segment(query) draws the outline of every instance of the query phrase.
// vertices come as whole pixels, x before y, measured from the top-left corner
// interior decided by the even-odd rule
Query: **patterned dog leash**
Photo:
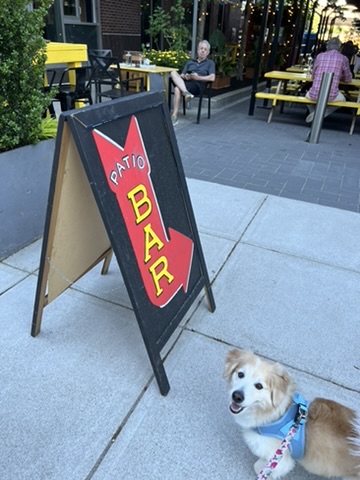
[[[305,408],[300,404],[298,412],[293,424],[290,428],[287,434],[274,454],[269,460],[265,466],[260,472],[257,477],[257,480],[264,480],[268,479],[271,474],[278,464],[286,451],[290,446],[292,440],[296,434],[301,424],[306,421],[307,415],[307,408]]]

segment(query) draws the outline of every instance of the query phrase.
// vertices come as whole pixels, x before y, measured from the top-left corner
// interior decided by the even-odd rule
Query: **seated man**
[[[210,81],[211,82],[215,80],[215,63],[211,60],[207,58],[210,52],[210,45],[208,41],[203,40],[199,42],[197,50],[197,60],[191,59],[187,61],[181,74],[175,71],[170,72],[171,78],[175,85],[173,105],[173,111],[171,116],[173,124],[176,125],[178,121],[177,118],[178,112],[180,105],[181,95],[183,95],[186,100],[191,100],[194,96],[199,94],[201,88],[204,88],[205,83]]]
[[[306,94],[307,97],[313,100],[317,100],[319,93],[323,72],[332,72],[334,73],[329,95],[329,101],[346,101],[345,97],[339,90],[339,85],[340,81],[351,83],[352,79],[352,74],[350,70],[349,61],[344,55],[340,53],[341,45],[341,41],[337,38],[331,38],[326,45],[326,52],[320,53],[316,56],[312,73],[313,83],[311,88]],[[315,105],[308,105],[309,112],[310,112],[305,121],[309,123],[313,121],[315,109]],[[325,113],[325,117],[337,109],[335,107],[328,107]]]

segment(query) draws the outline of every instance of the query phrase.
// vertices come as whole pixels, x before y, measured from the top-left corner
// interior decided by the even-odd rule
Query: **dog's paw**
[[[254,470],[257,475],[259,474],[266,464],[267,462],[268,461],[261,458],[260,458],[255,462],[254,466]]]

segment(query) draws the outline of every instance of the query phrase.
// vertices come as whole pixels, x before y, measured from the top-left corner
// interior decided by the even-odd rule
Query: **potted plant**
[[[226,47],[226,41],[224,33],[221,30],[217,29],[212,32],[209,38],[209,41],[211,45],[212,52],[211,56],[215,63],[216,71],[216,78],[212,85],[212,89],[220,89],[229,87],[231,82],[231,76],[235,68],[235,64],[236,63],[232,62],[230,51]]]
[[[243,65],[245,69],[245,74],[246,78],[251,79],[254,77],[255,69],[257,60],[258,46],[258,41],[256,40],[251,46],[249,50],[246,53],[243,60]],[[265,54],[263,53],[260,60],[259,71],[261,77],[264,71],[265,61]]]
[[[235,65],[230,56],[228,51],[219,54],[215,54],[213,57],[215,63],[216,71],[216,78],[213,83],[212,88],[217,89],[226,88],[230,86],[231,80],[231,76],[234,70]]]
[[[254,76],[256,57],[256,51],[254,48],[254,50],[247,52],[244,57],[243,64],[243,65],[245,69],[245,77],[248,79],[252,79]]]
[[[45,93],[43,87],[46,56],[45,47],[46,43],[43,37],[45,17],[52,0],[38,0],[36,9],[30,8],[28,0],[1,0],[0,5],[0,126],[0,198],[1,210],[0,233],[1,242],[0,259],[8,256],[42,235],[54,146],[54,140],[39,141],[57,133],[55,120],[43,122],[43,114],[50,101],[52,93]],[[52,131],[49,135],[49,126]]]

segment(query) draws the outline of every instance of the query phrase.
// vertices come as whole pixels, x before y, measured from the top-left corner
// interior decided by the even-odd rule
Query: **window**
[[[88,23],[96,23],[95,16],[94,0],[63,0],[63,9],[64,17],[69,17],[65,20],[69,21],[71,16],[71,21],[75,22]]]

